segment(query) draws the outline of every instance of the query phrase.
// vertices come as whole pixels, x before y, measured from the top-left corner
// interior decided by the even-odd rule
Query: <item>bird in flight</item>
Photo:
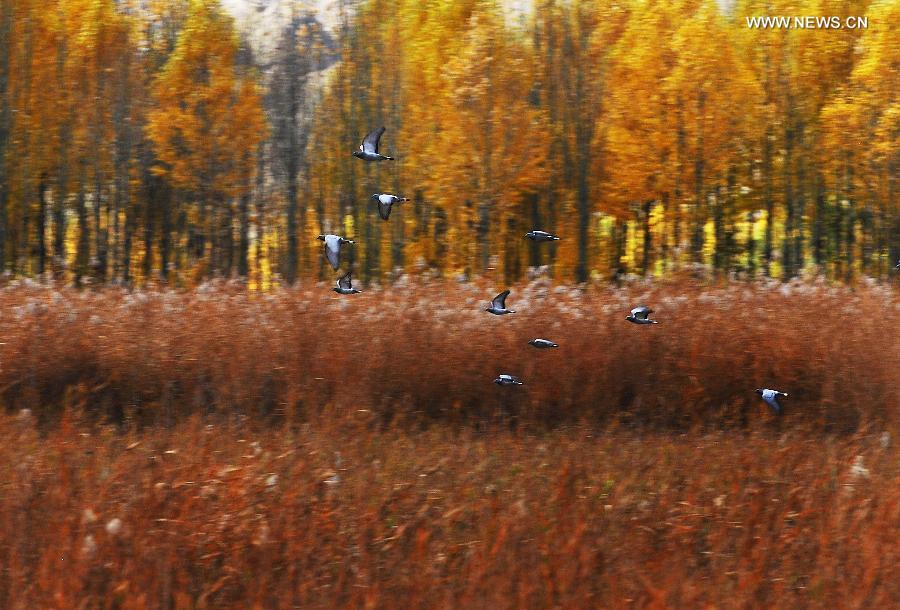
[[[491,301],[491,305],[484,310],[495,315],[502,315],[514,313],[516,311],[506,308],[505,301],[511,291],[507,289],[499,294]]]
[[[328,261],[335,270],[339,269],[341,246],[344,244],[354,244],[355,242],[340,236],[331,234],[325,234],[317,236],[317,239],[325,242],[325,254]]]
[[[657,324],[657,321],[649,319],[649,315],[654,311],[646,306],[640,306],[631,310],[631,314],[625,319],[635,324]]]
[[[758,388],[754,391],[760,395],[765,402],[766,402],[776,415],[781,415],[782,411],[782,405],[776,400],[780,397],[786,398],[789,394],[775,390],[763,388]]]
[[[537,230],[533,230],[525,234],[526,238],[538,243],[542,242],[553,241],[557,241],[561,239],[559,237],[544,231]]]
[[[393,157],[383,155],[378,152],[380,138],[386,129],[383,125],[382,127],[369,133],[364,139],[358,150],[353,152],[353,156],[368,161],[375,161],[394,160]]]
[[[559,345],[549,340],[541,338],[537,338],[529,341],[528,343],[536,348],[541,349],[551,349],[558,348]]]
[[[352,287],[351,276],[351,272],[349,271],[337,280],[337,286],[331,289],[335,292],[342,295],[356,294],[362,291]]]
[[[395,195],[384,193],[380,194],[376,193],[371,195],[371,199],[376,200],[380,217],[384,220],[388,220],[392,209],[392,206],[399,203],[409,201],[409,199],[404,197],[399,197]]]
[[[494,381],[495,384],[502,386],[509,386],[524,385],[524,382],[517,378],[511,375],[507,374],[500,374]]]

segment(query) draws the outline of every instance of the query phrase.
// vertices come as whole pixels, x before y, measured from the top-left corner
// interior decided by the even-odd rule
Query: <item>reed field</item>
[[[500,318],[482,312],[496,285],[401,281],[345,299],[318,286],[259,295],[232,284],[206,284],[193,291],[72,290],[16,280],[0,290],[0,606],[7,608],[578,607],[893,607],[900,604],[900,461],[898,455],[900,307],[893,287],[867,282],[844,288],[816,282],[735,284],[725,287],[643,284],[581,291],[540,280],[514,287],[507,303],[517,314]],[[772,386],[788,392],[783,417],[775,417],[752,390]],[[623,320],[631,306],[651,304],[658,326],[634,326]],[[526,385],[507,389],[491,383],[501,371],[520,376]],[[561,348],[542,352],[526,344],[532,337],[552,338]]]

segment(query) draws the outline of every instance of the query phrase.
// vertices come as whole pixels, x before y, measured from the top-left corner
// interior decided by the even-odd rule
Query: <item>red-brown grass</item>
[[[501,286],[438,283],[338,297],[323,287],[254,295],[234,286],[207,286],[194,292],[76,291],[20,284],[0,290],[0,486],[0,608],[587,607],[895,607],[900,600],[896,568],[900,561],[900,466],[897,451],[899,307],[893,289],[872,285],[838,289],[818,284],[757,284],[722,288],[647,286],[581,292],[537,283],[513,289],[508,304],[520,313],[498,319],[481,310]],[[789,392],[784,417],[773,417],[753,390],[765,385]],[[625,321],[629,308],[640,303],[652,305],[661,324],[641,328]],[[490,383],[500,371],[519,375],[527,385],[505,389]],[[560,350],[537,351],[526,342],[539,335],[559,342]]]
[[[7,608],[132,608],[455,607],[459,608],[716,607],[896,607],[900,591],[895,569],[900,562],[900,471],[890,438],[866,434],[818,436],[787,431],[774,438],[770,433],[601,433],[582,427],[535,433],[430,427],[427,431],[375,430],[367,412],[338,421],[321,416],[298,428],[207,423],[199,415],[170,427],[123,434],[110,427],[78,428],[67,420],[41,434],[27,417],[0,416],[0,606]]]
[[[382,423],[395,419],[470,423],[501,412],[518,415],[520,421],[541,426],[577,421],[675,428],[747,426],[773,421],[753,389],[769,386],[789,393],[781,424],[851,432],[865,421],[883,422],[894,416],[900,400],[900,382],[896,356],[900,351],[900,304],[890,287],[831,288],[823,284],[742,284],[726,288],[648,286],[584,291],[535,283],[513,289],[508,304],[519,313],[498,318],[483,311],[484,303],[502,287],[470,284],[439,283],[421,286],[401,285],[340,298],[323,286],[258,295],[230,286],[207,286],[195,292],[129,292],[107,289],[96,292],[17,286],[0,290],[0,400],[8,410],[31,409],[42,421],[53,422],[65,407],[95,419],[139,423],[170,423],[193,413],[238,414],[300,422],[325,411],[336,417],[363,407],[377,413]],[[624,321],[630,307],[642,303],[652,306],[660,325],[636,326]],[[505,389],[490,382],[501,371],[523,377],[526,386]],[[558,350],[539,351],[526,344],[533,337],[547,337],[562,345]]]

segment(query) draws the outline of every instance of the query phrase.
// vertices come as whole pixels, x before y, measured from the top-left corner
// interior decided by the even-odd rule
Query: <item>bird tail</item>
[[[394,157],[386,156],[385,155],[385,159],[388,160],[395,160]]]
[[[558,237],[553,237],[552,240],[554,241],[558,241],[562,238]]]

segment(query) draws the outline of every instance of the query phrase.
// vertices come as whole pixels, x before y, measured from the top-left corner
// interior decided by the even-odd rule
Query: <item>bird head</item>
[[[762,395],[764,391],[763,389],[759,388],[758,387],[755,391],[756,394]]]
[[[534,238],[534,234],[533,232],[529,232],[525,234],[525,237],[529,239],[533,239]]]
[[[499,377],[498,376],[493,382],[498,385],[501,385],[502,383],[502,379]]]
[[[377,193],[375,193],[371,195],[370,199],[378,199],[380,195]]]
[[[633,315],[629,315],[624,318],[628,321],[630,321],[634,320],[634,319]]]
[[[360,158],[364,157],[361,151],[355,151],[351,154],[355,157]]]
[[[318,240],[325,241],[325,235],[323,234],[319,234],[316,239]]]
[[[536,340],[534,339],[530,340],[528,342],[529,345],[534,345],[536,344]]]

